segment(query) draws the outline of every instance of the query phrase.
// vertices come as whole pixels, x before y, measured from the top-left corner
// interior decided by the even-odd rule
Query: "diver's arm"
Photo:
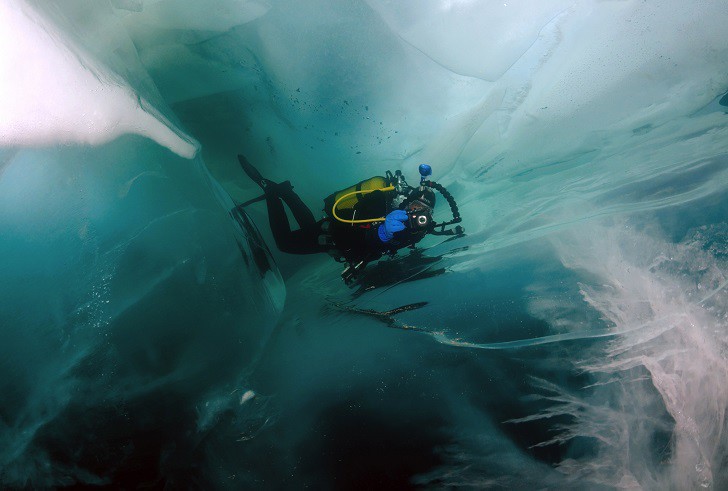
[[[368,250],[381,253],[385,252],[391,248],[391,243],[389,242],[386,243],[381,241],[379,234],[379,226],[374,226],[367,229],[364,236],[364,240],[366,244]]]
[[[399,249],[398,242],[395,238],[395,234],[402,231],[406,228],[405,223],[408,219],[407,213],[402,210],[394,210],[387,215],[384,222],[367,230],[365,236],[365,240],[369,249],[377,252],[382,253],[388,250],[394,250]]]

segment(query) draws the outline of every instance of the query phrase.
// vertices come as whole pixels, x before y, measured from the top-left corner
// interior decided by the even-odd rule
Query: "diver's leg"
[[[292,232],[283,204],[283,199],[295,196],[290,187],[290,183],[284,184],[271,184],[267,186],[265,194],[271,230],[278,249],[283,252],[295,254],[310,254],[329,251],[330,246],[321,238],[324,234],[322,226],[323,221],[317,223],[313,219],[313,215],[297,196],[296,197],[303,207],[298,209],[298,217],[293,209],[294,215],[301,228]],[[306,213],[311,216],[308,222],[308,217],[304,217],[305,222],[302,224],[301,214]],[[282,190],[283,196],[279,194]],[[286,199],[286,204],[290,203]]]
[[[268,213],[269,222],[272,234],[279,250],[286,252],[287,247],[290,241],[291,231],[289,221],[281,200],[274,192],[270,192],[266,190],[265,196]]]
[[[242,155],[238,155],[239,163],[246,174],[267,193],[272,190],[284,201],[291,211],[300,228],[305,228],[313,225],[316,221],[313,214],[310,210],[294,191],[290,181],[285,181],[279,184],[277,184],[263,177],[257,169]],[[263,198],[256,198],[247,202],[242,206],[250,204]]]
[[[245,173],[263,189],[268,211],[270,227],[278,249],[284,252],[296,254],[308,254],[328,251],[328,247],[319,245],[319,237],[322,233],[320,223],[316,223],[313,213],[293,190],[292,184],[288,180],[278,184],[264,178],[256,168],[252,166],[244,156],[238,154],[238,159]],[[283,206],[283,201],[288,206],[300,229],[292,232],[287,215]],[[257,201],[259,197],[243,204],[245,205]]]
[[[288,250],[283,251],[296,254],[307,254],[326,253],[332,248],[325,240],[319,238],[322,232],[318,224],[314,223],[313,225],[308,227],[291,232],[290,237],[290,241],[287,245]]]
[[[291,211],[296,221],[301,229],[307,228],[313,226],[316,222],[313,214],[297,194],[293,191],[293,187],[289,181],[285,181],[276,185],[276,193],[282,198]]]

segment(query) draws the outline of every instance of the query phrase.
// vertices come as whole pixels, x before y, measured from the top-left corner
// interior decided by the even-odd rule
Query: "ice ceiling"
[[[255,473],[257,449],[237,457],[240,427],[263,421],[243,439],[278,442],[263,445],[286,470],[305,439],[292,423],[268,430],[275,401],[256,394],[254,366],[291,373],[304,366],[328,382],[322,366],[339,366],[328,354],[344,341],[318,334],[298,345],[284,333],[332,322],[311,306],[341,288],[335,269],[272,252],[263,208],[231,214],[234,204],[256,195],[256,187],[238,169],[235,154],[244,153],[272,180],[290,179],[313,210],[328,193],[390,168],[414,177],[417,165],[426,161],[458,200],[468,236],[436,251],[447,257],[447,275],[388,299],[405,304],[414,291],[452,300],[429,319],[455,323],[438,336],[418,338],[418,349],[481,353],[490,348],[488,331],[474,330],[476,310],[500,293],[492,281],[520,278],[526,313],[550,326],[543,339],[611,339],[609,346],[565,349],[552,380],[525,362],[516,369],[540,380],[522,394],[539,392],[554,405],[538,404],[518,414],[498,413],[488,403],[445,391],[445,374],[428,385],[450,395],[434,406],[453,419],[446,439],[458,455],[443,452],[438,466],[412,469],[404,483],[493,487],[524,483],[663,489],[726,486],[726,304],[725,193],[728,182],[728,4],[724,2],[643,1],[311,0],[283,1],[209,0],[66,0],[62,2],[6,0],[0,4],[0,340],[0,482],[10,486],[127,485],[149,482],[181,485],[196,467],[195,482],[202,487],[228,485],[231,474],[296,487],[317,473],[287,482]],[[544,442],[498,444],[496,426],[505,419],[527,424],[557,418],[562,436],[539,435],[564,449],[549,467],[543,455],[523,457]],[[276,386],[306,409],[325,384],[302,378],[299,384]],[[580,396],[558,384],[572,369],[589,376],[590,396]],[[369,338],[347,331],[351,339],[377,346],[391,342],[381,332]],[[473,373],[458,380],[470,388],[487,383]],[[568,299],[553,292],[564,283],[574,287]],[[425,416],[411,430],[417,433],[433,422]],[[546,267],[541,248],[559,268]],[[650,389],[625,388],[627,379]],[[500,274],[506,262],[516,274]],[[319,362],[302,361],[302,350]],[[285,432],[278,440],[264,431]]]

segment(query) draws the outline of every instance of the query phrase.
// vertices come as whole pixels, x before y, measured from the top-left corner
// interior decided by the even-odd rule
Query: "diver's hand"
[[[394,233],[398,232],[405,229],[405,223],[408,219],[408,216],[406,212],[398,209],[391,212],[386,216],[384,223],[379,226],[378,231],[378,238],[384,243],[389,242],[393,237]]]

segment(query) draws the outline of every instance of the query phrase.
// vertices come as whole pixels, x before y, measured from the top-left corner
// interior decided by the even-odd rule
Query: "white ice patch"
[[[501,77],[530,47],[536,40],[541,29],[563,10],[572,4],[572,0],[563,0],[548,2],[482,2],[442,0],[415,0],[391,2],[379,0],[367,1],[397,35],[439,64],[457,74],[493,81]]]
[[[563,462],[563,469],[570,474],[588,478],[592,482],[618,487],[627,481],[648,489],[688,489],[709,488],[725,482],[725,436],[728,401],[728,326],[726,322],[727,297],[724,289],[728,275],[724,261],[691,238],[680,244],[673,244],[623,225],[601,226],[591,225],[569,236],[564,235],[554,240],[565,267],[586,273],[581,289],[584,300],[601,314],[610,328],[620,333],[597,358],[588,358],[578,365],[601,381],[590,395],[572,394],[552,385],[541,385],[557,405],[529,420],[568,414],[577,422],[550,442],[564,442],[577,436],[601,443],[597,458]],[[658,449],[653,448],[654,432],[665,431],[666,421],[658,416],[662,407],[674,421],[670,449],[656,468],[647,457]]]
[[[240,405],[244,404],[249,401],[253,399],[256,395],[254,391],[250,390],[246,390],[243,394],[240,399]]]
[[[8,0],[0,4],[0,92],[0,145],[30,147],[72,143],[98,145],[108,142],[124,134],[138,134],[149,138],[185,158],[195,157],[198,144],[173,125],[139,95],[120,77],[113,74],[81,49],[75,46],[56,29],[20,0]]]

